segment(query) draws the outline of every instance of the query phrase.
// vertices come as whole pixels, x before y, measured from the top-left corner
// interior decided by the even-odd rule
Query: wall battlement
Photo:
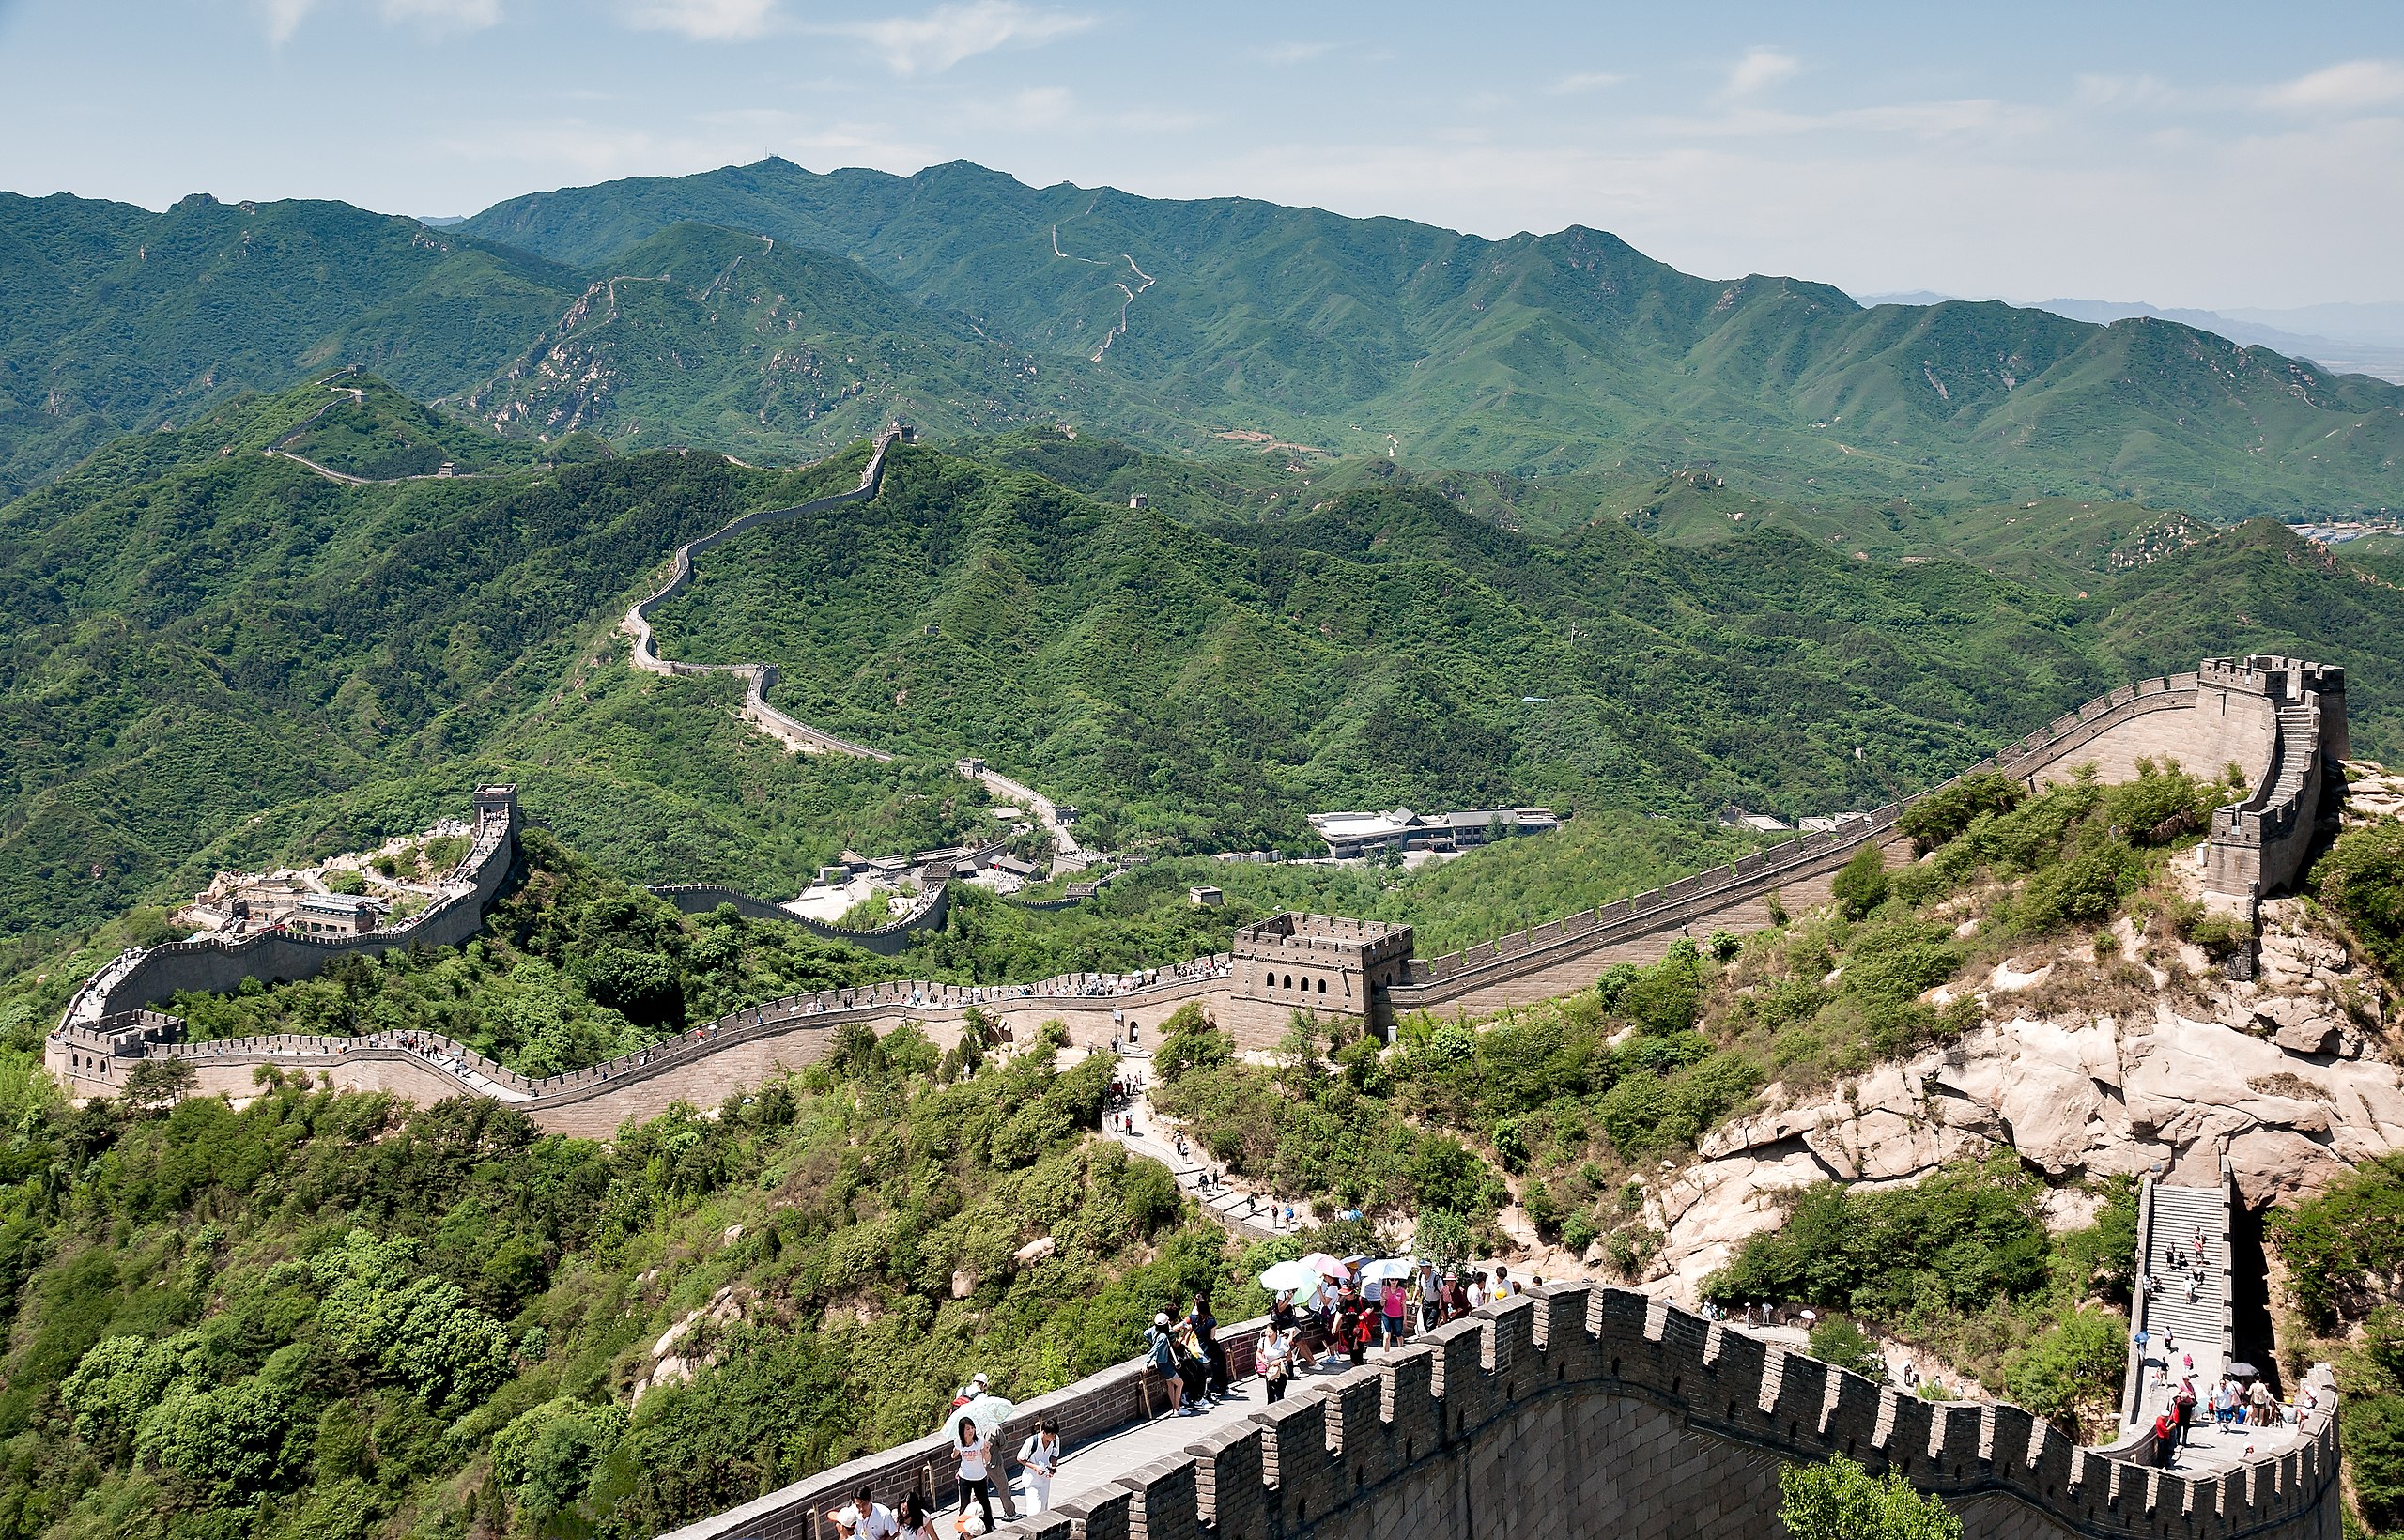
[[[138,1008],[159,1004],[186,990],[226,992],[247,978],[275,980],[312,978],[344,955],[373,955],[415,945],[457,945],[481,929],[484,914],[506,878],[514,861],[519,819],[514,786],[484,786],[475,791],[475,826],[468,852],[443,881],[447,893],[402,924],[385,930],[334,938],[275,929],[231,940],[201,937],[126,951],[94,974],[70,1001],[59,1028],[87,1027]]]
[[[1843,1454],[1877,1471],[1890,1468],[1957,1506],[1971,1536],[2267,1536],[2336,1540],[2337,1455],[2334,1419],[2324,1417],[2296,1450],[2196,1480],[2149,1468],[2150,1435],[2111,1450],[2081,1449],[2027,1411],[2005,1404],[1925,1402],[1630,1291],[1567,1283],[1496,1303],[1377,1363],[1315,1385],[1040,1517],[1003,1526],[999,1533],[1076,1540],[1218,1536],[1218,1540],[1383,1540],[1395,1534],[1531,1532],[1616,1540],[1760,1535],[1775,1532],[1776,1463]],[[942,1505],[953,1495],[940,1434],[819,1475],[672,1533],[665,1540],[806,1540],[812,1519],[865,1481],[886,1502],[915,1487]],[[1020,1416],[1057,1415],[1071,1431],[1070,1462],[1086,1440],[1144,1418],[1131,1392],[1142,1366],[1132,1363],[1021,1408]],[[2323,1364],[2309,1378],[2331,1407],[2335,1382]]]

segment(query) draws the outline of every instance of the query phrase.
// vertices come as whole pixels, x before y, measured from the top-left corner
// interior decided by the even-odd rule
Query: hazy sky
[[[1065,179],[1163,196],[1245,194],[1358,214],[1395,214],[1492,235],[1592,224],[1692,272],[1803,274],[1854,289],[2097,298],[2211,307],[2404,299],[2404,4],[1130,4],[1116,0],[0,0],[0,187],[165,204],[192,190],[230,197],[324,196],[420,216],[467,213],[516,192],[633,174],[681,174],[777,153],[817,170],[862,164],[900,171],[965,157],[1040,184]]]

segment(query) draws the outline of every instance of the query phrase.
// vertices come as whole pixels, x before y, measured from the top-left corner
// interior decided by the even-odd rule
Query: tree
[[[1468,1222],[1457,1213],[1443,1209],[1421,1210],[1415,1221],[1413,1248],[1418,1255],[1435,1264],[1440,1270],[1448,1270],[1471,1255],[1474,1241]]]
[[[180,1058],[146,1058],[136,1063],[126,1078],[123,1095],[128,1102],[146,1111],[170,1105],[192,1092],[196,1081],[196,1072],[189,1062]]]
[[[1887,1364],[1874,1341],[1849,1318],[1832,1314],[1815,1322],[1808,1337],[1811,1356],[1833,1366],[1882,1383],[1887,1378]]]
[[[564,1397],[546,1402],[519,1415],[493,1437],[492,1449],[493,1471],[529,1517],[539,1518],[578,1501],[600,1464],[617,1445],[626,1427],[626,1412],[615,1404],[588,1405]]]
[[[1821,1464],[1785,1464],[1780,1470],[1781,1504],[1780,1516],[1793,1540],[1962,1540],[1963,1522],[1934,1495],[1922,1497],[1895,1471],[1876,1478],[1852,1460],[1839,1455]]]
[[[2126,1362],[2126,1332],[2118,1318],[2100,1310],[2073,1309],[2026,1347],[2005,1359],[2005,1388],[2012,1400],[2058,1425],[2073,1437],[2082,1437],[2087,1424],[2098,1418],[2109,1422]]]
[[[1858,920],[1886,901],[1889,889],[1882,850],[1874,844],[1866,844],[1839,871],[1832,884],[1832,896],[1847,919]]]

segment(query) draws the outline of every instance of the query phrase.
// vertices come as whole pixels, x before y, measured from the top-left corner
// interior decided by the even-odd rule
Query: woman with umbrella
[[[953,1451],[958,1462],[959,1494],[956,1515],[963,1519],[972,1495],[978,1503],[988,1533],[995,1527],[993,1500],[994,1485],[989,1470],[992,1446],[991,1433],[979,1425],[973,1405],[961,1410],[955,1423]]]

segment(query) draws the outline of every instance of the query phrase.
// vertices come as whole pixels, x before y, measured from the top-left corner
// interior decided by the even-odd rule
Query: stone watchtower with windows
[[[1284,912],[1236,931],[1232,943],[1232,978],[1223,1024],[1245,1048],[1272,1048],[1283,1037],[1294,1012],[1307,1009],[1322,1019],[1348,1020],[1390,1040],[1394,1024],[1383,994],[1388,986],[1402,982],[1413,947],[1413,932],[1409,925]]]

